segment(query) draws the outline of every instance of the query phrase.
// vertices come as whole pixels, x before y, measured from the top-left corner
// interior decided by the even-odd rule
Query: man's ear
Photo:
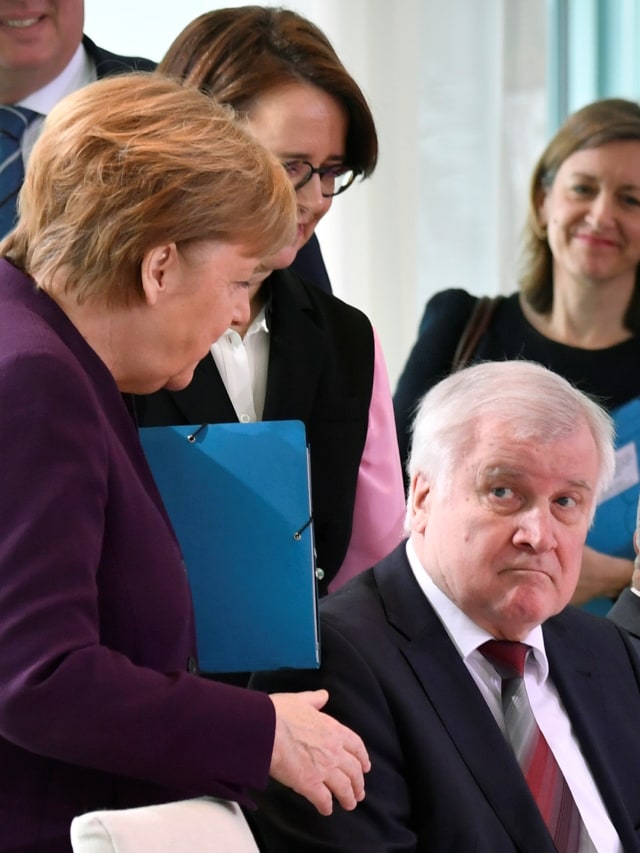
[[[141,266],[141,282],[146,301],[150,305],[154,305],[161,294],[166,291],[168,277],[177,264],[178,256],[176,243],[171,243],[158,246],[149,250],[144,254]]]
[[[410,519],[411,529],[420,533],[424,533],[427,523],[429,512],[429,500],[431,489],[430,483],[422,473],[418,473],[412,478],[409,493]]]
[[[636,555],[640,555],[640,539],[639,534],[637,528],[634,532],[633,538],[633,542],[634,548]]]

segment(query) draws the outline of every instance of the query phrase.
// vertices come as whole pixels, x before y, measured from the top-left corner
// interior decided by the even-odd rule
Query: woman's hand
[[[332,814],[334,796],[345,810],[352,810],[364,797],[364,775],[370,768],[369,757],[362,741],[358,735],[320,710],[329,699],[326,689],[296,693],[279,693],[270,695],[276,710],[276,728],[270,772],[272,777],[305,797],[324,815]]]

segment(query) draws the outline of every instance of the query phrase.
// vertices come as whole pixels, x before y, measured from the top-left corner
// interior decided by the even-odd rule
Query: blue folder
[[[616,433],[616,472],[613,484],[598,506],[595,515],[594,523],[587,537],[587,544],[595,549],[611,555],[633,560],[635,555],[633,544],[633,536],[636,524],[636,514],[640,490],[638,461],[640,450],[640,399],[634,399],[611,411]],[[597,598],[585,605],[585,609],[600,615],[606,615],[613,602],[605,598]]]
[[[193,597],[201,671],[216,673],[249,671],[282,668],[315,668],[319,666],[319,643],[313,533],[312,529],[308,453],[304,424],[298,421],[265,422],[141,428],[139,436],[184,554]]]

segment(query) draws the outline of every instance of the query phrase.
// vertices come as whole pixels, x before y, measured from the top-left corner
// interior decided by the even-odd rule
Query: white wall
[[[318,231],[336,294],[367,312],[381,336],[393,385],[413,341],[425,300],[444,287],[463,287],[479,294],[515,290],[518,236],[524,219],[527,180],[546,135],[546,71],[545,0],[297,0],[283,4],[309,17],[325,31],[369,99],[377,123],[381,146],[379,166],[372,178],[337,199]],[[87,34],[103,47],[117,52],[143,55],[158,61],[177,33],[194,17],[215,7],[210,0],[183,0],[179,3],[150,0],[85,0]],[[224,5],[237,6],[244,3],[225,0]]]

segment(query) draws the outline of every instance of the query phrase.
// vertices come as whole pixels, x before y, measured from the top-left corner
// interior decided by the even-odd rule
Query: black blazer
[[[318,564],[325,574],[318,584],[322,594],[341,566],[350,541],[358,470],[366,439],[373,381],[374,342],[371,324],[362,312],[300,279],[289,269],[275,272],[261,286],[270,288],[272,301],[269,316],[271,338],[265,403],[263,420],[300,420],[305,424],[310,451],[313,514]],[[152,395],[135,397],[135,405],[139,426],[236,422],[237,416],[211,354],[199,363],[190,386],[179,392],[160,391]]]
[[[292,269],[302,278],[308,281],[328,293],[332,293],[332,288],[321,251],[317,237],[314,233],[307,242],[298,252],[291,266]]]
[[[144,58],[123,56],[117,55],[96,46],[94,42],[84,34],[82,41],[84,48],[93,61],[95,65],[98,78],[110,76],[120,73],[124,73],[135,70],[146,71],[152,71],[156,68],[156,63]]]
[[[369,751],[373,767],[366,778],[366,799],[351,813],[335,807],[332,817],[321,817],[300,797],[273,782],[260,798],[256,818],[271,850],[279,853],[330,850],[334,853],[401,853],[459,851],[467,853],[552,853],[555,849],[514,756],[455,647],[412,574],[403,544],[374,568],[359,575],[320,603],[322,662],[321,670],[255,674],[251,686],[270,691],[328,688],[330,698],[326,711],[360,733]],[[603,800],[626,853],[640,850],[640,797],[636,788],[640,761],[640,665],[624,634],[609,621],[570,607],[543,625],[550,675],[562,699]]]

